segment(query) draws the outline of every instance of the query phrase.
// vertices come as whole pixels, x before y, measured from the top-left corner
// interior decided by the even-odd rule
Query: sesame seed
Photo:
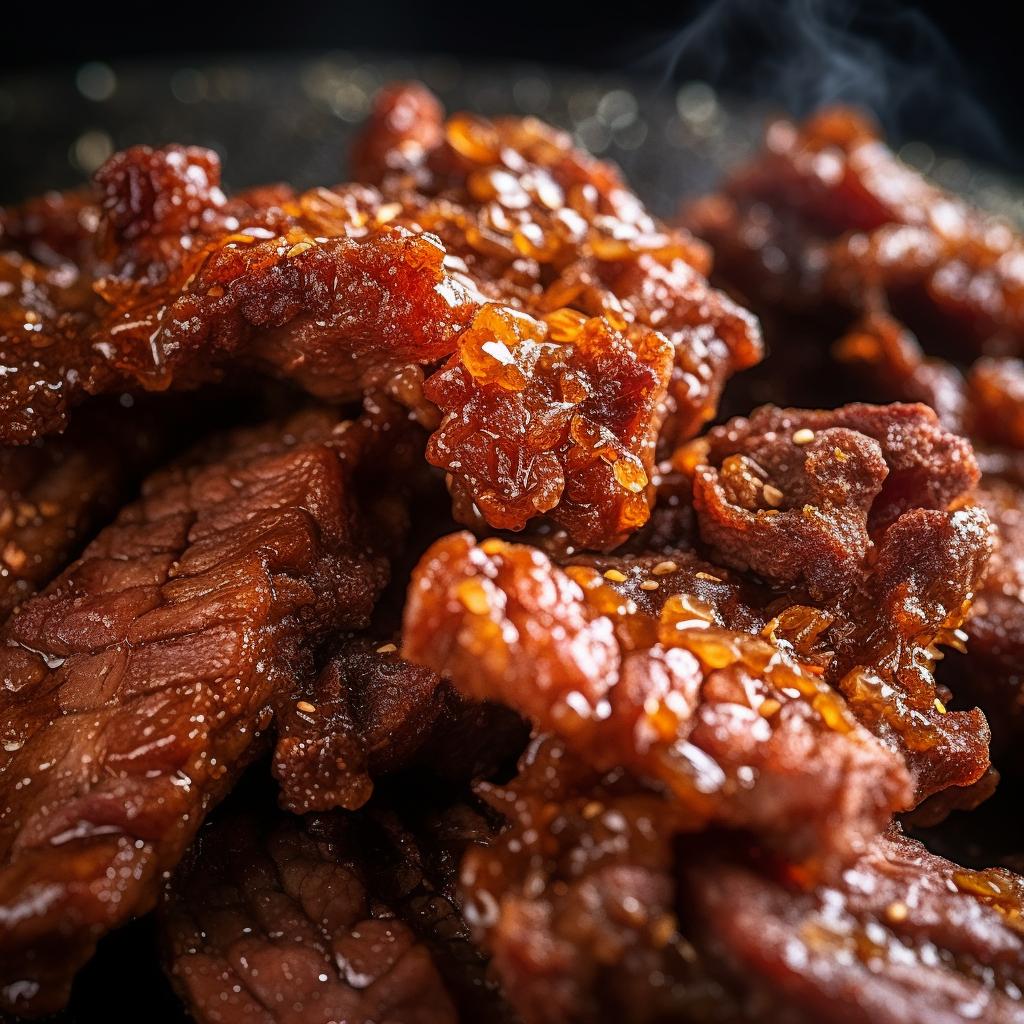
[[[377,649],[377,653],[391,653],[397,651],[397,646],[393,643],[389,643],[383,645]]]
[[[937,711],[941,714],[946,714],[946,708],[942,701],[938,698],[935,698],[934,705]]]
[[[695,574],[697,578],[704,579],[716,582],[722,582],[721,578],[711,574],[701,571]]]
[[[661,575],[675,572],[678,568],[677,564],[671,560],[665,560],[655,565],[652,571],[655,575]]]
[[[615,582],[625,582],[627,579],[626,575],[620,571],[615,569],[609,569],[603,574],[606,579]]]
[[[315,705],[307,701],[303,700],[297,702],[296,707],[298,711],[306,713],[314,713],[316,709]]]
[[[764,500],[775,509],[782,504],[785,496],[781,490],[770,484],[766,484],[763,489]]]
[[[645,580],[640,583],[640,589],[647,591],[653,591],[658,589],[659,583],[654,580]]]
[[[814,432],[807,428],[803,428],[796,431],[792,436],[793,443],[800,445],[805,445],[810,443],[814,440],[815,436]]]

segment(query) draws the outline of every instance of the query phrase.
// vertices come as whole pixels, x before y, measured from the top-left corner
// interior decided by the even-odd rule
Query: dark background
[[[615,3],[611,14],[593,4],[522,3],[482,0],[346,2],[319,0],[286,4],[259,0],[231,7],[218,3],[147,4],[111,0],[101,5],[83,3],[65,12],[31,3],[10,4],[4,12],[0,72],[76,66],[84,61],[234,53],[249,56],[288,50],[324,51],[336,48],[449,53],[468,59],[508,58],[604,70],[637,70],[682,79],[702,77],[723,91],[778,99],[798,113],[824,99],[854,99],[874,107],[893,137],[925,139],[1015,171],[1024,170],[1024,121],[1017,112],[1019,45],[1008,21],[1012,6],[998,0],[974,0],[970,3],[927,0],[680,0],[673,4]],[[671,59],[671,39],[685,40],[677,63]]]

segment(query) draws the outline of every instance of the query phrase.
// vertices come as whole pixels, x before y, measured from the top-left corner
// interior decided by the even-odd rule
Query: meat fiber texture
[[[75,970],[88,958],[102,932],[154,906],[163,879],[181,857],[208,809],[227,793],[245,765],[264,748],[273,697],[295,679],[312,675],[317,652],[341,629],[364,626],[388,574],[387,560],[368,541],[349,482],[359,458],[372,447],[373,429],[364,423],[341,422],[330,413],[311,413],[291,423],[233,435],[201,456],[160,472],[146,482],[141,500],[128,506],[46,590],[22,604],[4,627],[0,655],[3,799],[0,809],[0,974],[4,1006],[20,1012],[42,1013],[62,1005]]]

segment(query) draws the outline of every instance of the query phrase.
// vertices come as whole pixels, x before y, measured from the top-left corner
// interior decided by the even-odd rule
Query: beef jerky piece
[[[678,803],[646,788],[620,770],[602,777],[549,736],[536,739],[520,762],[520,774],[505,786],[480,786],[480,794],[510,819],[510,826],[498,836],[485,836],[467,851],[460,870],[464,912],[476,939],[492,953],[493,965],[524,1024],[615,1023],[629,1024],[666,1020],[716,1020],[725,1024],[742,1019],[724,989],[707,972],[699,954],[680,934],[675,912],[676,897],[674,833],[680,824]]]
[[[672,349],[662,335],[648,331],[615,331],[605,319],[577,317],[551,341],[546,324],[505,307],[486,305],[460,340],[460,356],[426,382],[424,392],[446,415],[427,448],[427,459],[452,473],[456,518],[471,522],[474,507],[490,526],[518,531],[534,516],[545,514],[564,527],[579,546],[595,548],[614,548],[649,518],[648,487],[658,433],[665,416],[665,400],[672,369]]]
[[[102,932],[153,906],[163,873],[174,867],[208,809],[228,791],[244,764],[262,749],[275,694],[313,670],[316,657],[339,629],[364,626],[388,572],[385,558],[369,544],[349,482],[359,459],[375,462],[384,431],[369,420],[341,425],[333,414],[312,412],[282,426],[242,432],[207,448],[205,456],[154,475],[141,496],[89,545],[81,559],[15,613],[0,633],[0,779],[0,987],[4,1006],[21,1013],[49,1012],[65,1001],[73,973],[88,958]]]
[[[272,771],[281,784],[283,806],[297,813],[341,807],[355,810],[370,798],[375,776],[414,766],[427,766],[449,778],[477,779],[493,772],[503,760],[516,754],[526,742],[525,728],[519,718],[499,705],[477,704],[460,696],[449,683],[430,669],[400,659],[395,643],[355,635],[345,641],[313,683],[290,693],[276,712],[278,734]]]
[[[920,331],[956,348],[982,346],[992,354],[1018,354],[1024,337],[1024,239],[1004,222],[984,214],[934,184],[898,159],[882,140],[875,127],[854,111],[838,107],[819,112],[799,127],[784,118],[769,125],[762,154],[728,181],[724,196],[700,204],[690,213],[689,224],[714,242],[728,265],[721,269],[769,301],[781,297],[788,305],[807,307],[834,300],[861,310],[884,297]]]
[[[100,218],[98,197],[94,188],[87,186],[65,192],[50,192],[14,207],[0,208],[0,244],[4,249],[13,248],[45,267],[77,271],[90,268],[97,258],[94,241]]]
[[[78,552],[95,527],[113,515],[120,501],[129,495],[143,469],[153,465],[166,448],[166,430],[160,422],[143,411],[118,409],[91,408],[67,435],[61,438],[40,440],[31,445],[0,449],[0,620],[54,576]]]
[[[760,333],[752,316],[707,285],[708,253],[685,232],[670,230],[649,215],[612,168],[574,149],[568,136],[531,119],[488,120],[464,113],[443,121],[440,105],[420,85],[389,86],[378,98],[358,152],[360,172],[378,184],[396,211],[392,223],[433,231],[481,292],[501,305],[482,310],[451,361],[427,383],[426,394],[447,416],[427,456],[450,473],[460,520],[470,525],[481,517],[494,527],[519,530],[527,519],[547,512],[584,546],[610,547],[647,517],[645,488],[659,432],[668,445],[693,434],[714,414],[722,387],[729,374],[761,358]],[[581,504],[604,526],[582,519]]]
[[[980,474],[969,443],[939,429],[934,413],[922,406],[850,406],[827,413],[766,408],[712,431],[707,438],[707,462],[694,472],[694,501],[702,534],[720,560],[741,569],[750,569],[789,593],[790,607],[780,612],[775,623],[797,635],[797,656],[817,661],[826,678],[845,693],[856,716],[891,747],[902,751],[916,778],[919,799],[950,785],[970,786],[988,770],[988,728],[980,711],[948,712],[936,691],[932,670],[939,642],[961,648],[965,635],[959,631],[981,580],[991,545],[989,520],[983,510],[974,507],[946,510],[968,493]]]
[[[666,787],[678,800],[680,820],[693,831],[715,822],[751,829],[821,872],[833,871],[910,798],[909,779],[897,761],[856,724],[839,695],[765,639],[725,627],[727,615],[748,622],[757,615],[734,608],[741,589],[696,559],[658,587],[659,604],[646,604],[605,588],[607,581],[629,583],[625,572],[611,568],[603,576],[581,565],[560,570],[537,550],[491,539],[476,547],[468,534],[439,540],[425,555],[412,580],[405,620],[403,655],[450,675],[455,685],[470,698],[503,701],[531,719],[538,728],[562,738],[569,749],[600,773],[621,767]],[[659,577],[637,574],[634,586],[658,581]]]
[[[356,186],[335,193],[320,188],[299,196],[273,189],[254,190],[230,201],[220,192],[217,156],[208,150],[172,146],[158,151],[142,146],[114,156],[96,175],[102,216],[93,239],[96,255],[92,267],[51,269],[15,251],[3,254],[0,277],[8,286],[0,300],[0,359],[7,383],[0,409],[0,440],[20,442],[63,427],[71,406],[87,395],[109,390],[187,388],[222,377],[228,366],[240,362],[295,381],[317,396],[335,400],[356,398],[368,383],[382,381],[406,363],[431,363],[452,352],[459,333],[479,305],[467,287],[444,270],[445,249],[434,239],[386,224],[378,192]]]
[[[393,811],[272,819],[235,816],[204,830],[167,891],[161,913],[168,972],[191,1015],[199,1021],[342,1022],[373,1024],[470,1020],[513,1022],[514,1016],[486,972],[486,956],[471,941],[450,891],[450,875],[467,840],[488,834],[487,823],[468,809],[455,807],[430,821],[428,827],[410,831]]]
[[[744,993],[757,1021],[803,1024],[825,1020],[847,1024],[947,1024],[971,1020],[1008,1024],[1024,1021],[1024,939],[1021,928],[1024,881],[1005,870],[969,871],[934,855],[893,828],[832,886],[813,888],[802,887],[799,877],[760,858],[747,862],[718,850],[682,865],[680,903],[689,935],[710,959],[718,958],[729,987]]]

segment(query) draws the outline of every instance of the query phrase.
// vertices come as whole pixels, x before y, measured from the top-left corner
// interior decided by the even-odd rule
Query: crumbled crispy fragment
[[[203,454],[152,476],[139,501],[128,506],[45,591],[23,604],[4,626],[0,651],[0,779],[0,984],[8,1009],[40,1013],[60,1007],[74,975],[104,931],[152,907],[165,872],[176,863],[210,807],[228,791],[244,765],[262,750],[275,694],[312,674],[318,654],[339,629],[364,626],[388,574],[387,562],[360,520],[360,508],[349,484],[361,458],[374,462],[381,434],[379,420],[340,423],[332,413],[312,411],[286,424],[246,431],[205,447]]]

